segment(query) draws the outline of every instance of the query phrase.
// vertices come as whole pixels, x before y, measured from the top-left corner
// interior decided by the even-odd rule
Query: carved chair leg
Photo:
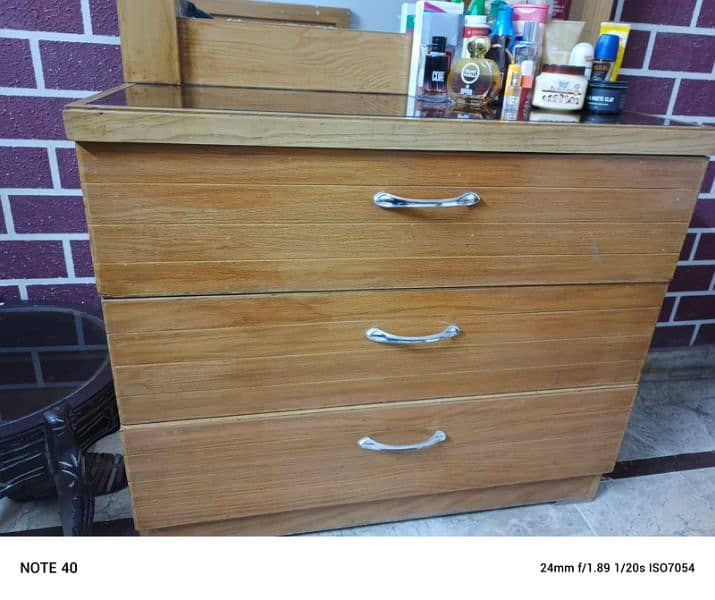
[[[45,426],[46,449],[49,469],[55,484],[60,505],[63,532],[65,536],[73,536],[90,535],[94,516],[94,497],[91,483],[86,477],[84,455],[78,444],[68,418],[68,406],[63,406],[43,412]]]

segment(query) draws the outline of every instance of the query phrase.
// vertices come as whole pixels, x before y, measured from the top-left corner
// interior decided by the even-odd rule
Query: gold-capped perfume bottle
[[[448,80],[448,93],[457,104],[479,109],[489,105],[495,101],[499,95],[502,83],[502,74],[496,62],[485,57],[491,46],[489,37],[478,36],[471,39],[468,44],[469,57],[457,61],[452,67]]]

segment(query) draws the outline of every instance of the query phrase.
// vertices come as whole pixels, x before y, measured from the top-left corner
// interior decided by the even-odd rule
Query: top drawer
[[[289,184],[352,185],[435,185],[466,186],[599,188],[604,189],[697,189],[707,160],[703,158],[674,157],[531,154],[380,151],[332,149],[303,149],[230,146],[205,146],[161,144],[111,144],[90,143],[81,145],[82,175],[85,183],[191,183],[285,185]]]
[[[706,161],[697,158],[621,157],[362,151],[189,146],[87,144],[79,152],[100,292],[110,296],[168,295],[284,291],[608,282],[663,282],[671,278]],[[378,191],[419,200],[455,197],[470,190],[482,196],[477,206],[434,208],[380,208],[372,202]]]

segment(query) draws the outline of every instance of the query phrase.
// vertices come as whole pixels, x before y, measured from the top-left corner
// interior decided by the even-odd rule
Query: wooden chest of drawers
[[[324,118],[239,110],[207,111],[194,107],[118,106],[107,100],[73,106],[65,113],[69,136],[79,141],[79,160],[99,288],[103,298],[137,528],[146,534],[290,533],[527,503],[593,497],[600,477],[614,465],[663,295],[679,254],[714,136],[700,128],[591,126],[435,122],[431,120],[365,118],[359,138],[351,137],[353,116]],[[168,92],[160,86],[130,86],[119,93],[140,98]],[[437,208],[420,203],[433,198],[448,200]],[[528,146],[508,137],[518,130]]]

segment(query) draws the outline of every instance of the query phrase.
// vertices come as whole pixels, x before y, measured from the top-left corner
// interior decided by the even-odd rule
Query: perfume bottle
[[[458,104],[480,109],[493,103],[499,95],[502,88],[502,75],[499,67],[496,62],[485,57],[490,48],[490,39],[485,36],[471,38],[468,44],[469,57],[456,62],[451,69],[448,81],[448,88],[450,96]]]
[[[447,92],[447,78],[449,71],[450,63],[450,59],[446,51],[447,38],[442,36],[436,36],[432,38],[431,45],[425,56],[424,65],[424,80],[420,100],[427,102],[445,102],[449,100]]]

